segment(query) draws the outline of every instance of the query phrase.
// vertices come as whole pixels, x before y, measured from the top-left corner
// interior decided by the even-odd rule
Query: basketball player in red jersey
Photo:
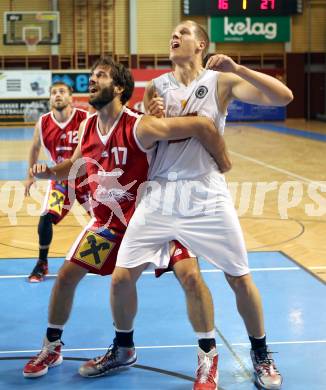
[[[31,175],[47,179],[64,180],[75,171],[77,176],[85,169],[91,192],[91,201],[94,217],[78,237],[59,272],[52,293],[49,309],[49,322],[43,347],[40,353],[25,365],[23,375],[28,378],[34,378],[47,374],[48,368],[62,364],[61,345],[61,338],[64,326],[70,314],[76,287],[82,278],[89,272],[105,275],[111,274],[115,266],[117,253],[129,221],[134,211],[138,191],[142,189],[141,184],[146,182],[147,178],[149,163],[157,141],[182,139],[188,137],[195,137],[206,147],[223,171],[230,169],[230,163],[226,154],[224,142],[210,119],[197,117],[173,118],[158,119],[154,117],[144,116],[129,109],[125,105],[132,95],[134,83],[130,72],[122,65],[116,63],[109,58],[102,58],[93,65],[90,81],[90,103],[98,111],[80,125],[79,142],[73,156],[52,168],[48,167],[44,164],[35,164],[31,170]],[[124,334],[116,331],[117,368],[122,362],[125,367],[132,365],[136,362],[135,348],[129,346]],[[106,356],[94,361],[99,376],[116,367],[106,367]],[[158,267],[169,252],[168,243],[166,248],[158,253],[153,260]],[[112,349],[108,349],[108,355],[113,354]]]
[[[59,163],[66,159],[71,157],[78,143],[78,130],[81,123],[87,116],[87,111],[72,107],[72,88],[63,82],[59,81],[52,84],[50,91],[50,101],[51,111],[41,116],[35,127],[32,145],[29,154],[29,169],[37,162],[42,145],[53,163]],[[30,282],[40,282],[48,272],[48,261],[47,257],[53,234],[53,224],[58,224],[65,216],[73,205],[68,196],[68,181],[63,181],[59,182],[51,181],[48,187],[41,217],[38,224],[39,246],[39,258],[34,268],[28,278]],[[87,211],[88,209],[89,188],[86,184],[83,188],[79,188],[75,191],[78,202],[83,205]],[[28,170],[28,174],[25,186],[25,196],[29,196],[30,188],[34,181]],[[69,185],[74,185],[74,183],[69,183]]]

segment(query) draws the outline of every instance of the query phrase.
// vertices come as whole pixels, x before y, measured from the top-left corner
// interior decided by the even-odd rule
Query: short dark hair
[[[107,67],[110,68],[110,75],[112,79],[115,86],[119,86],[123,88],[123,91],[120,97],[120,100],[123,105],[131,98],[134,88],[134,80],[132,75],[129,69],[128,69],[122,64],[115,61],[109,56],[104,56],[106,57],[101,57],[93,64],[91,69],[91,73],[93,73],[95,69],[99,66]]]
[[[197,38],[205,42],[205,47],[202,57],[204,61],[208,53],[209,47],[209,43],[210,43],[208,34],[204,28],[199,24],[197,22],[190,20],[185,21],[188,23],[191,23],[195,28],[195,33]]]
[[[61,85],[65,86],[68,90],[70,95],[72,95],[73,91],[73,89],[70,85],[63,81],[58,80],[51,84],[50,89],[50,94],[52,89],[52,88]]]

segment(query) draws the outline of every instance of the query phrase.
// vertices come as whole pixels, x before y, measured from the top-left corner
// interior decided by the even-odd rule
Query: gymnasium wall
[[[302,15],[291,16],[291,42],[287,43],[272,42],[259,43],[212,43],[211,51],[224,53],[232,56],[243,64],[261,68],[277,68],[293,91],[296,98],[287,108],[288,117],[316,117],[318,113],[325,111],[326,65],[326,0],[304,0],[304,11]],[[103,41],[106,45],[104,52],[113,52],[122,58],[129,55],[129,0],[57,0],[60,13],[61,33],[61,43],[58,47],[58,55],[75,57],[63,67],[58,60],[51,63],[53,68],[88,68],[94,58],[103,52]],[[168,45],[172,29],[179,21],[188,19],[182,14],[182,0],[157,0],[153,2],[146,0],[137,0],[136,14],[137,24],[137,54],[142,55],[159,55],[168,56]],[[52,0],[0,0],[0,34],[3,35],[3,12],[8,11],[42,11],[51,10]],[[51,46],[39,45],[35,53],[29,52],[25,46],[6,46],[0,39],[0,60],[7,56],[12,58],[10,68],[21,68],[24,62],[17,63],[14,56],[36,58],[36,56],[47,56],[51,59]],[[209,21],[204,15],[191,18],[207,29]],[[85,61],[78,61],[76,52],[86,51]],[[99,6],[104,3],[109,4],[115,3],[113,12],[111,7],[103,11]],[[148,62],[149,66],[153,68],[153,63]]]
[[[292,40],[291,44],[273,43],[220,43],[216,44],[216,51],[228,53],[243,52],[262,52],[281,53],[285,51],[299,53],[310,51],[315,52],[326,52],[326,0],[310,0],[311,8],[308,7],[308,0],[304,4],[304,14],[291,17],[292,35]],[[137,16],[138,30],[137,34],[138,48],[138,54],[168,54],[168,42],[172,28],[181,20],[186,19],[181,12],[182,0],[157,0],[153,3],[146,0],[137,0]],[[114,40],[114,49],[117,54],[127,55],[129,50],[129,31],[128,27],[129,17],[129,0],[115,0],[114,25],[114,37],[107,37]],[[59,48],[59,55],[71,55],[74,45],[73,20],[73,9],[74,1],[59,0],[58,5],[61,15],[61,26],[62,42]],[[51,0],[0,0],[0,15],[2,21],[3,11],[14,11],[51,10]],[[89,22],[90,28],[88,32],[90,54],[96,54],[99,49],[98,25],[99,17],[99,0],[89,0],[88,5]],[[12,47],[4,45],[1,39],[0,46],[1,55],[13,55]],[[14,55],[31,55],[24,46],[16,46]],[[50,54],[50,46],[39,46],[36,55]],[[207,17],[195,17],[194,19],[207,28]],[[0,33],[3,34],[3,21],[0,25]]]

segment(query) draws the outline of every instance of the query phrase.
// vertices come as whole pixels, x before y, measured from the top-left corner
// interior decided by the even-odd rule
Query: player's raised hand
[[[25,188],[25,189],[24,193],[25,197],[30,196],[30,189],[33,184],[35,180],[34,178],[27,178],[24,184]]]
[[[38,164],[34,164],[32,168],[30,168],[30,175],[33,177],[40,179],[50,179],[52,175],[52,173],[49,167],[44,163],[36,163]]]
[[[218,54],[211,56],[207,62],[206,67],[206,69],[209,69],[222,72],[236,72],[239,66],[236,62],[233,61],[233,59],[225,55],[221,54]]]
[[[165,117],[165,110],[163,98],[159,96],[157,92],[154,92],[153,98],[149,101],[148,106],[148,110],[149,114],[159,118]]]

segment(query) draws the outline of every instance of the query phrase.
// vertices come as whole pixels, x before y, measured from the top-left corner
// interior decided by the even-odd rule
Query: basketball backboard
[[[5,45],[23,45],[32,43],[32,44],[55,45],[60,44],[60,14],[56,11],[28,11],[24,12],[4,12],[4,30],[3,41]]]

